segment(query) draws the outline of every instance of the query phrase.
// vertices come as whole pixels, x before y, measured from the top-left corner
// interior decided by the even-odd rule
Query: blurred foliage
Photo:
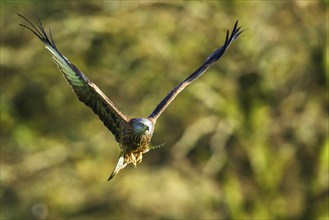
[[[119,218],[188,219],[328,219],[329,169],[328,106],[328,4],[324,1],[306,1],[166,1],[162,2],[144,1],[1,1],[1,219],[115,219]],[[153,143],[166,145],[145,155],[143,163],[134,168],[130,165],[110,182],[106,181],[117,160],[119,148],[112,135],[89,109],[79,102],[51,60],[51,56],[36,37],[18,25],[22,20],[16,12],[33,19],[37,13],[46,28],[51,27],[54,39],[60,51],[105,92],[122,111],[130,117],[147,116],[166,94],[200,65],[204,59],[224,41],[226,29],[232,29],[236,18],[246,31],[235,41],[221,60],[203,76],[181,93],[158,120]]]

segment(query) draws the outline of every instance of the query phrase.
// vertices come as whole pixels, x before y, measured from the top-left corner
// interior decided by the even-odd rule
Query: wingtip
[[[240,29],[243,27],[238,27],[238,21],[240,20],[237,19],[235,24],[235,28],[233,28],[237,30],[235,30],[236,34],[235,38],[239,36],[240,34],[246,30],[248,29]]]
[[[236,20],[233,30],[236,30],[238,26],[238,20]]]
[[[23,18],[26,19],[26,17],[19,13],[16,13],[18,16]]]

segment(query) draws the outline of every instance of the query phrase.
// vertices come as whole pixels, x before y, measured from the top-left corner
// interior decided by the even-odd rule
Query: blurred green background
[[[328,181],[328,19],[328,4],[324,1],[190,1],[141,2],[133,1],[1,1],[1,219],[115,219],[119,218],[188,219],[328,219],[329,192]],[[90,110],[77,100],[40,41],[28,31],[19,26],[23,21],[16,12],[33,19],[37,13],[46,29],[51,26],[54,39],[60,51],[106,93],[121,110],[130,117],[147,117],[161,99],[175,86],[199,66],[205,58],[224,42],[226,29],[232,29],[237,18],[245,31],[232,45],[220,61],[204,75],[180,94],[158,120],[152,144],[167,143],[164,147],[145,154],[143,162],[135,168],[131,165],[124,169],[110,182],[106,181],[115,166],[120,150],[113,136]]]

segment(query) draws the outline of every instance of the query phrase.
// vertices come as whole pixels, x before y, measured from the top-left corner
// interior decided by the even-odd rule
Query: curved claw
[[[116,166],[108,180],[109,181],[122,169],[128,164],[126,163],[125,162],[125,158],[123,152],[121,152],[119,156],[119,158]]]

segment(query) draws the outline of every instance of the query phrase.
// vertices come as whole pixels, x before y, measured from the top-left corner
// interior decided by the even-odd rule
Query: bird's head
[[[133,127],[135,132],[142,134],[149,135],[147,134],[152,134],[154,129],[153,124],[151,121],[145,118],[137,118],[133,120]]]

